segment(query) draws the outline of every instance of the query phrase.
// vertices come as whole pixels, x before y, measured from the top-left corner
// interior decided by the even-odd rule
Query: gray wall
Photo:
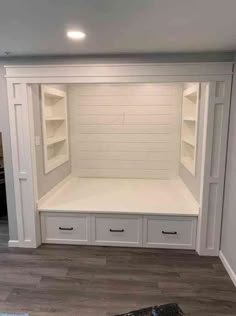
[[[227,164],[226,171],[225,194],[224,198],[223,219],[222,231],[221,240],[221,250],[226,259],[236,275],[236,188],[236,159],[235,161],[236,153],[236,77],[234,74],[231,105],[230,120],[229,136],[228,143]]]
[[[38,195],[39,200],[43,196],[66,177],[71,173],[71,162],[70,160],[57,168],[46,174],[45,175],[44,168],[43,142],[42,144],[43,137],[42,132],[41,115],[40,92],[40,86],[37,84],[32,86],[33,98],[33,106],[34,122],[35,136],[40,136],[40,145],[35,147],[36,159],[37,173]],[[65,86],[60,85],[55,85],[55,87],[65,90]]]
[[[196,173],[194,177],[181,163],[180,166],[180,176],[189,189],[192,193],[195,198],[199,203],[200,199],[200,194],[201,172],[202,156],[203,136],[205,105],[205,96],[207,83],[201,83],[200,88],[200,99],[199,108],[198,129],[197,154],[196,161]]]
[[[10,239],[17,239],[17,232],[16,217],[14,195],[14,187],[12,167],[12,156],[10,144],[9,122],[7,104],[7,93],[5,80],[4,76],[5,72],[3,65],[18,64],[53,64],[62,63],[66,64],[73,63],[108,63],[149,62],[217,62],[232,62],[234,59],[234,53],[204,53],[200,54],[196,54],[154,54],[140,55],[112,56],[76,56],[70,57],[66,56],[58,57],[21,57],[23,58],[15,57],[6,57],[0,59],[0,129],[3,134],[3,141],[5,160],[5,168],[7,192],[8,210],[10,234]]]

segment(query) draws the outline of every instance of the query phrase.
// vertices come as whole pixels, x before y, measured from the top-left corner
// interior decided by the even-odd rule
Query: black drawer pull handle
[[[67,231],[71,231],[75,228],[71,227],[67,228],[63,227],[59,227],[59,230]]]
[[[177,232],[175,230],[174,232],[170,232],[162,231],[162,234],[177,235]]]
[[[110,232],[124,232],[124,229],[117,230],[113,229],[110,229]]]

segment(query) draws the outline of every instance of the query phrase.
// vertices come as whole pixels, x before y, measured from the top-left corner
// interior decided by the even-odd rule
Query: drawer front
[[[42,241],[43,243],[72,244],[85,244],[89,243],[90,228],[89,221],[89,217],[85,215],[73,214],[52,213],[48,213],[44,214],[41,213],[41,223]]]
[[[143,245],[146,247],[165,248],[188,249],[195,249],[196,237],[197,222],[197,218],[191,217],[185,217],[163,216],[145,216],[143,223]]]
[[[142,246],[142,217],[138,216],[119,216],[114,216],[110,215],[110,216],[97,215],[92,217],[92,240],[93,244],[103,245],[120,246]]]

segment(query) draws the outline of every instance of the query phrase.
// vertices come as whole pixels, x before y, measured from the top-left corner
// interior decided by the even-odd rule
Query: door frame
[[[42,84],[103,83],[147,83],[192,82],[209,82],[209,100],[205,118],[205,124],[203,147],[203,168],[201,186],[200,211],[198,222],[197,250],[200,255],[218,255],[219,251],[221,222],[222,215],[226,152],[230,99],[233,63],[215,63],[147,64],[129,64],[100,64],[52,65],[22,65],[6,66],[6,74],[8,94],[8,103],[14,176],[15,194],[19,247],[36,247],[41,244],[39,229],[40,231],[38,216],[36,209],[36,199],[34,195],[34,166],[31,148],[32,138],[32,112],[28,90],[30,84]]]

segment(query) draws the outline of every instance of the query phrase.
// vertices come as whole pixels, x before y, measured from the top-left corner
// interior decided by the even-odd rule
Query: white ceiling
[[[4,55],[4,51],[10,52],[14,55],[49,55],[96,54],[144,53],[225,51],[231,51],[236,50],[236,0],[0,0],[0,55]],[[73,42],[65,37],[66,29],[79,28],[87,33],[87,38],[81,42]]]

